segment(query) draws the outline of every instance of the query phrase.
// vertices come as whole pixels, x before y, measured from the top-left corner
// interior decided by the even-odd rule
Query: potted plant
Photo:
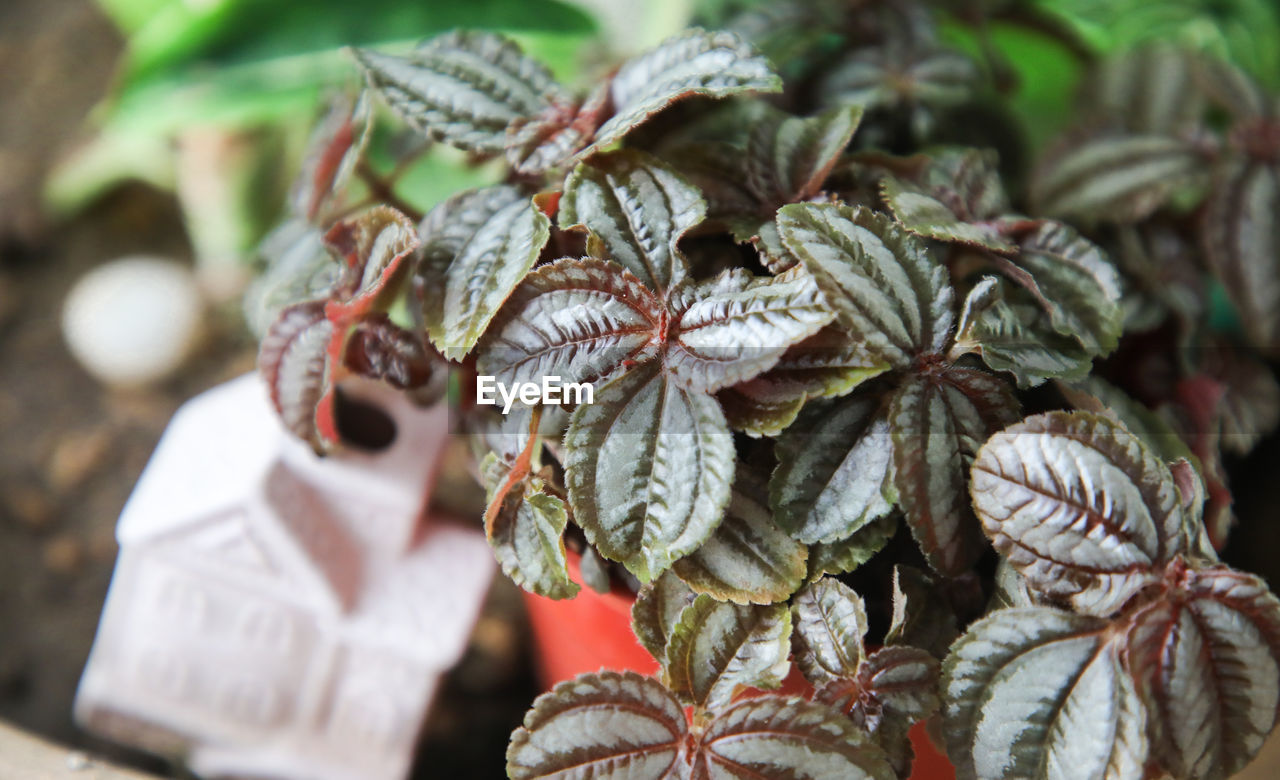
[[[958,13],[948,24],[972,25],[977,58],[942,45],[935,17],[913,4],[780,3],[733,18],[727,31],[691,30],[625,62],[576,92],[499,34],[463,31],[432,39],[407,55],[354,51],[369,88],[359,100],[339,104],[319,129],[288,221],[265,246],[271,263],[249,304],[264,333],[260,364],[286,426],[322,453],[336,446],[341,379],[354,373],[437,398],[448,374],[458,429],[474,435],[477,473],[488,491],[483,525],[504,572],[528,592],[550,669],[584,672],[539,698],[509,744],[510,777],[905,777],[912,772],[912,725],[925,721],[962,778],[1219,778],[1244,767],[1273,728],[1280,699],[1280,605],[1262,580],[1217,560],[1233,521],[1222,452],[1244,453],[1276,425],[1280,391],[1264,361],[1280,344],[1276,247],[1280,245],[1280,127],[1274,98],[1224,61],[1166,46],[1147,47],[1095,62],[1076,119],[1033,170],[1024,165],[1019,124],[1005,96],[1018,69],[986,41],[982,17]],[[459,193],[420,215],[363,159],[379,101],[408,132],[502,167],[499,183]],[[611,643],[620,671],[553,662],[612,629],[555,621],[604,609],[635,632]],[[1049,19],[1028,12],[1008,17],[1065,36]]]

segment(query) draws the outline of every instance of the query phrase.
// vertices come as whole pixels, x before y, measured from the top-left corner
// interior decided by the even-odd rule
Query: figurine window
[[[245,646],[260,649],[278,655],[287,655],[294,650],[296,631],[292,620],[289,615],[271,607],[261,606],[251,606],[243,611],[238,622],[237,631],[238,636]]]

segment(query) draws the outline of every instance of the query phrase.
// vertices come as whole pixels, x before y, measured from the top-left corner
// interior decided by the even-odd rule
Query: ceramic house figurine
[[[382,408],[397,425],[393,443],[376,454],[352,450],[321,459],[282,429],[255,374],[209,391],[178,410],[123,512],[117,530],[120,553],[92,652],[78,690],[75,717],[89,730],[155,752],[184,755],[193,770],[203,776],[321,780],[379,780],[405,777],[419,731],[441,675],[460,658],[494,572],[493,557],[481,533],[461,525],[420,520],[447,430],[446,408],[416,409],[400,395],[360,384],[351,393]]]

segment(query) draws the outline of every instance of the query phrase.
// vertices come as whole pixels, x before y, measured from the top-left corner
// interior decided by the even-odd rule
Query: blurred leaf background
[[[97,0],[126,37],[126,51],[111,97],[94,113],[95,138],[61,163],[49,181],[45,198],[56,213],[74,212],[122,179],[141,179],[178,193],[200,265],[242,265],[255,243],[274,221],[307,134],[327,91],[357,87],[355,69],[341,47],[355,45],[401,49],[454,27],[494,29],[512,36],[568,83],[580,85],[614,56],[634,53],[696,20],[714,24],[729,12],[773,0],[470,0],[464,3],[405,0]],[[1014,69],[1019,87],[1011,99],[1035,146],[1068,120],[1081,63],[1059,39],[1002,18],[1032,14],[1055,21],[1098,52],[1122,49],[1149,40],[1177,41],[1233,60],[1274,88],[1280,85],[1280,16],[1274,0],[935,0],[956,16],[943,30],[950,44],[977,53],[982,45],[972,25],[959,21],[979,7],[998,17],[987,31],[995,48]],[[463,157],[438,148],[423,156],[401,181],[413,204],[425,209],[460,188],[489,182],[496,172],[467,166]],[[395,139],[381,135],[371,151],[374,166],[391,166]]]

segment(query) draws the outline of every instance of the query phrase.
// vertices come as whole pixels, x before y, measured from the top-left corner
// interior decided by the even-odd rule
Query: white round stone
[[[71,352],[87,371],[103,382],[114,385],[135,386],[163,379],[177,369],[188,356],[200,333],[204,308],[199,288],[191,269],[173,261],[139,256],[111,261],[90,271],[75,284],[64,305],[62,323],[64,335]]]

